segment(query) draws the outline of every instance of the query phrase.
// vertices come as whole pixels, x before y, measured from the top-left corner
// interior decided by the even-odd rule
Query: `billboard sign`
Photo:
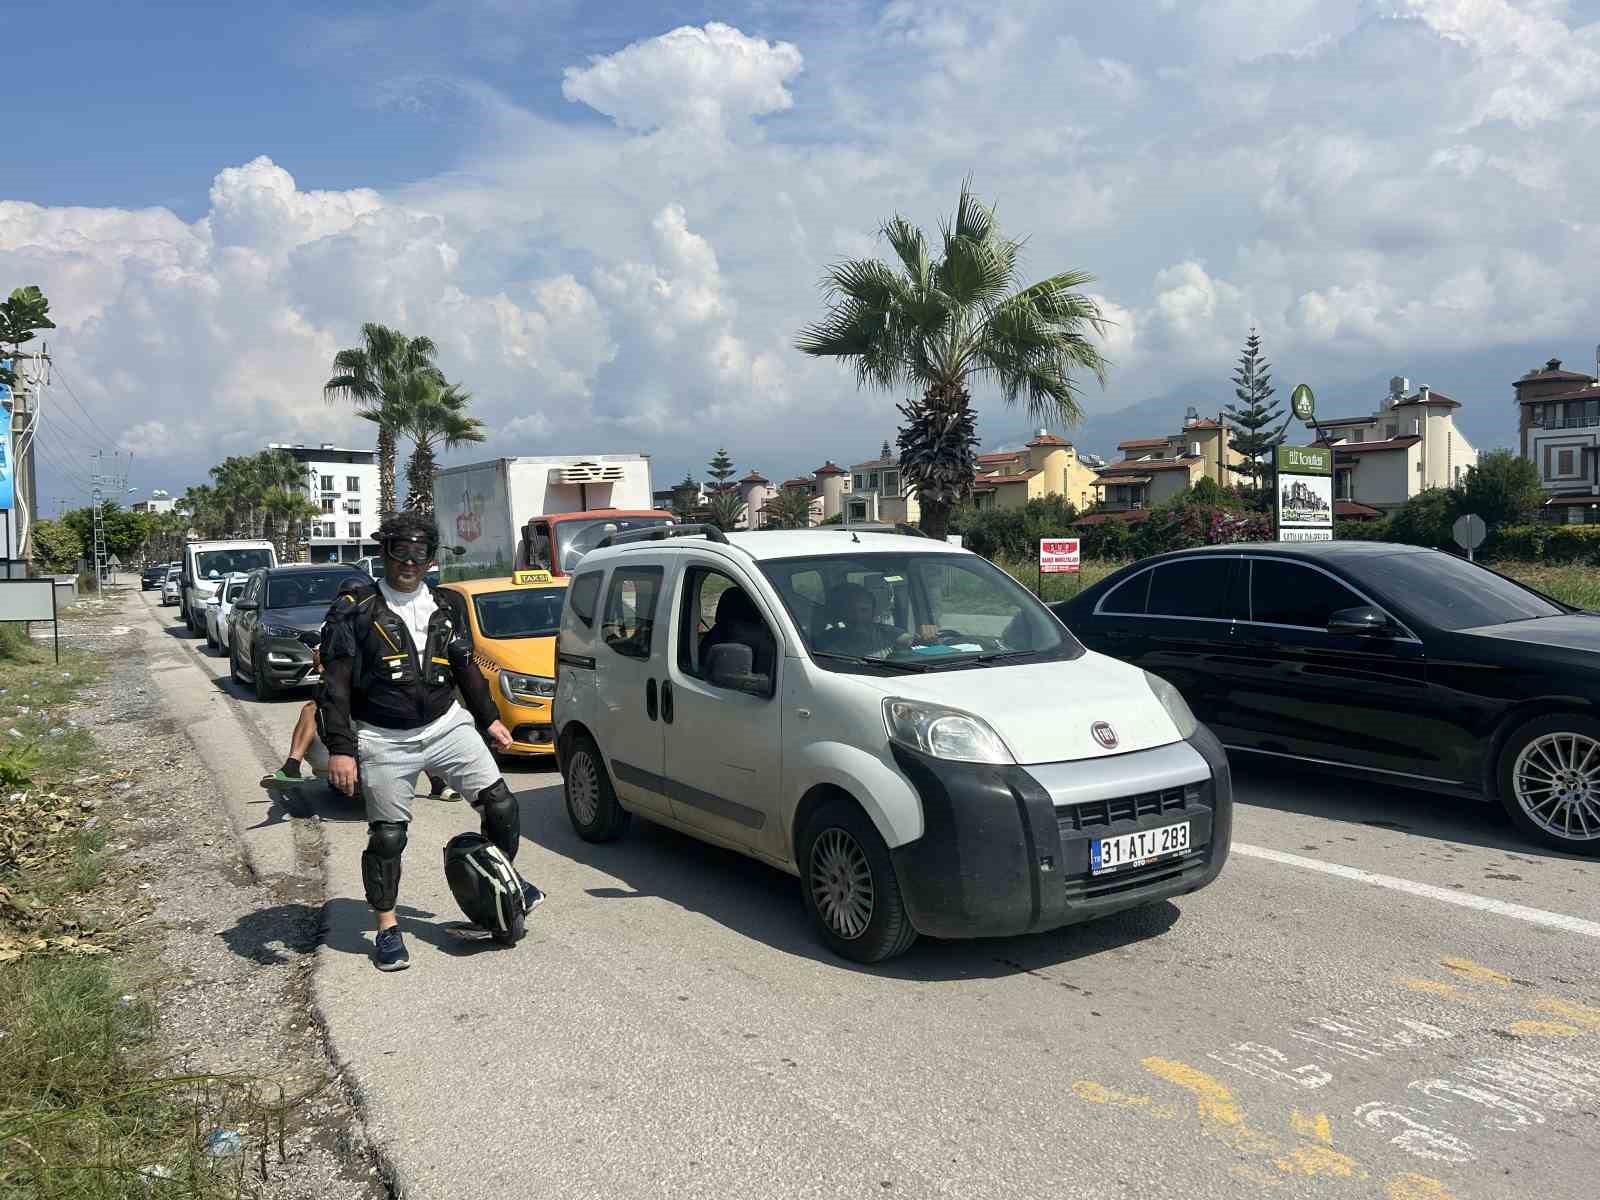
[[[1329,447],[1295,447],[1281,446],[1277,448],[1276,499],[1278,542],[1333,541],[1333,450]]]

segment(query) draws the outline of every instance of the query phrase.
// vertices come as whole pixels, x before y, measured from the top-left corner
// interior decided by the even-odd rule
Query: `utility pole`
[[[94,457],[95,469],[91,477],[92,486],[93,560],[97,594],[101,589],[109,574],[104,522],[104,494],[108,491],[119,500],[127,493],[127,474],[105,471],[105,451],[98,451]],[[121,455],[113,455],[113,468],[118,466],[117,460]]]
[[[31,531],[38,514],[34,444],[39,404],[45,386],[49,383],[50,359],[47,345],[42,343],[38,352],[18,351],[5,355],[10,361],[17,378],[12,397],[11,438],[14,495],[11,522],[11,539],[10,556],[14,559],[31,560]]]

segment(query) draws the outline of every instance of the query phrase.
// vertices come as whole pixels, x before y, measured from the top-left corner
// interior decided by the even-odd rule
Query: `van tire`
[[[591,738],[580,734],[575,738],[563,764],[563,794],[570,822],[581,839],[593,843],[615,841],[625,833],[631,821],[631,814],[620,804],[599,750]]]
[[[861,963],[877,963],[905,953],[918,937],[907,912],[887,846],[870,820],[854,802],[837,797],[819,806],[808,819],[799,840],[802,900],[813,924],[829,948],[842,957]],[[857,932],[846,932],[852,917],[865,922]]]

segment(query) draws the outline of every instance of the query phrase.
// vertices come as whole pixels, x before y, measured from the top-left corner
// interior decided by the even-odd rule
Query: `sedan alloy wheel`
[[[1600,840],[1600,741],[1583,733],[1555,731],[1533,738],[1521,749],[1512,768],[1512,784],[1515,800],[1529,821],[1561,840],[1586,841]]]

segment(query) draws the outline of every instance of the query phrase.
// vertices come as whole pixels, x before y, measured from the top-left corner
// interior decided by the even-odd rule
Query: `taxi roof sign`
[[[526,585],[546,583],[552,582],[553,577],[551,572],[543,570],[520,570],[513,573],[512,582],[517,585]]]

